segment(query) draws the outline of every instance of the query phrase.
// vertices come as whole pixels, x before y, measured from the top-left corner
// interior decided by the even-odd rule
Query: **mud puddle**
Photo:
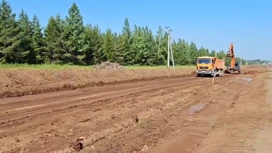
[[[206,104],[198,104],[191,106],[188,112],[191,116],[192,115],[202,110],[206,107]]]
[[[250,82],[254,79],[248,77],[244,77],[240,79],[243,81]]]

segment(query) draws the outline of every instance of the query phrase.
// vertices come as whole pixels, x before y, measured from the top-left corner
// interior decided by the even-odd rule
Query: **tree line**
[[[84,25],[82,16],[75,2],[68,10],[68,15],[64,19],[58,14],[55,16],[51,16],[46,27],[41,27],[38,17],[34,15],[31,20],[23,9],[16,20],[16,13],[13,13],[10,4],[3,0],[0,5],[0,62],[10,64],[14,63],[23,64],[48,64],[52,63],[57,64],[86,65],[91,65],[107,61],[116,62],[122,65],[165,65],[167,62],[167,48],[168,39],[167,32],[160,26],[155,34],[147,26],[143,27],[135,25],[131,29],[128,19],[125,19],[122,32],[117,33],[108,28],[105,32],[101,32],[99,26],[90,24]],[[172,40],[172,48],[173,48],[175,64],[180,65],[193,65],[198,56],[214,56],[217,52],[218,58],[225,58],[226,51],[218,51],[212,50],[202,47],[198,48],[194,42],[188,42],[182,39]],[[225,60],[228,63],[230,59]],[[239,62],[241,59],[237,57]]]

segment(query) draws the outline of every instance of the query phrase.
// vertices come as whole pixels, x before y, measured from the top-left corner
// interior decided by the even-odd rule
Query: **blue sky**
[[[228,50],[229,45],[232,41],[235,47],[236,55],[248,59],[258,59],[272,60],[272,1],[270,0],[192,0],[103,0],[75,0],[80,9],[81,13],[84,18],[84,23],[98,24],[102,30],[110,27],[113,31],[120,32],[125,18],[129,19],[131,27],[135,24],[142,26],[148,26],[155,32],[160,24],[162,27],[169,26],[172,28],[172,35],[175,39],[182,38],[188,41],[192,41],[196,43],[198,47],[203,46],[210,49],[223,50]],[[55,16],[58,12],[62,17],[66,16],[69,8],[74,1],[72,0],[7,0],[11,5],[14,12],[18,14],[23,8],[31,17],[35,14],[39,17],[40,23],[45,26],[50,16]]]

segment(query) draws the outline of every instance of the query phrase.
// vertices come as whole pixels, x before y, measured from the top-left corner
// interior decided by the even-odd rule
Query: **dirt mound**
[[[66,90],[73,90],[78,88],[82,88],[92,86],[110,85],[114,84],[134,82],[151,80],[159,78],[178,77],[190,75],[193,70],[192,68],[180,68],[175,70],[171,69],[162,68],[146,69],[125,69],[121,70],[109,69],[101,69],[98,71],[94,71],[90,69],[68,68],[70,69],[54,70],[42,70],[24,69],[4,70],[0,70],[0,98],[7,97],[15,97],[27,95],[32,95],[41,93],[54,92]]]
[[[259,72],[256,70],[250,70],[243,73],[244,74],[255,74]]]
[[[243,74],[254,75],[261,73],[264,73],[269,72],[269,69],[262,67],[261,68],[253,69],[247,69],[246,72],[245,70]]]
[[[115,69],[120,70],[118,69],[123,69],[123,66],[119,65],[121,64],[116,63],[112,63],[108,61],[107,62],[103,62],[100,64],[96,64],[98,65],[93,66],[94,70],[107,69]]]

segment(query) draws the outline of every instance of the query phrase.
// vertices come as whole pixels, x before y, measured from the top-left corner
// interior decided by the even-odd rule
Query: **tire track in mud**
[[[188,89],[193,85],[189,84],[184,86],[183,90],[181,90],[175,93],[176,94],[169,92],[167,89],[167,93],[160,95],[154,96],[153,98],[151,97],[142,97],[147,99],[144,100],[144,98],[142,102],[141,99],[136,98],[136,102],[137,100],[139,102],[138,107],[137,107],[130,110],[126,108],[129,108],[131,104],[132,103],[128,103],[121,108],[119,109],[125,111],[123,115],[121,115],[121,113],[117,113],[113,116],[118,116],[120,115],[119,119],[116,120],[116,122],[110,123],[106,127],[101,129],[102,125],[100,128],[101,130],[95,131],[90,133],[86,132],[85,138],[85,144],[87,148],[87,144],[99,143],[105,139],[108,139],[121,132],[122,133],[126,130],[134,127],[135,126],[144,122],[155,115],[159,115],[163,112],[173,107],[178,103],[180,103],[180,101],[168,103],[166,103],[167,100],[171,101],[175,99],[176,98],[172,95],[179,95],[185,97],[183,98],[190,97],[188,94],[192,89]],[[97,120],[91,120],[92,122],[96,122],[97,124]],[[114,111],[113,109],[112,111],[113,113],[117,111],[118,112],[118,110]],[[103,112],[104,112],[106,108],[104,106]],[[99,129],[99,125],[95,128]],[[65,152],[65,150],[61,150],[61,152]],[[57,148],[56,149],[60,146],[59,145],[55,147]],[[148,105],[150,106],[146,108],[147,104]],[[173,88],[177,90],[179,88]],[[103,126],[104,127],[106,126],[102,124]],[[169,96],[171,97],[173,98],[169,98]],[[82,131],[81,134],[83,134]],[[186,101],[181,101],[184,102]],[[134,112],[133,109],[135,110]]]
[[[205,80],[206,78],[200,78],[189,77],[191,78],[167,80],[163,82],[154,81],[156,82],[149,84],[139,84],[138,88],[133,87],[133,84],[129,84],[125,89],[117,90],[123,86],[118,87],[116,91],[110,88],[105,90],[98,90],[99,92],[89,96],[84,96],[89,94],[89,91],[86,89],[81,93],[66,97],[62,96],[52,97],[45,98],[40,101],[36,102],[36,99],[31,100],[31,97],[27,97],[29,101],[25,99],[21,101],[17,98],[9,100],[7,99],[3,103],[0,110],[5,113],[0,115],[0,127],[8,123],[24,118],[28,118],[35,115],[46,114],[63,110],[68,109],[72,109],[81,106],[89,105],[91,103],[99,102],[103,102],[109,100],[113,100],[120,97],[126,96],[130,96],[140,94],[147,92],[150,92],[162,89],[170,88],[195,82]],[[52,99],[55,98],[55,100]]]
[[[92,121],[93,120],[87,118],[83,118],[83,117],[88,115],[83,112],[89,112],[93,115],[96,115],[91,113],[101,113],[96,116],[100,119],[104,120],[106,119],[101,118],[100,114],[106,111],[105,109],[112,111],[112,106],[119,106],[118,109],[123,111],[116,111],[119,112],[124,112],[125,109],[123,108],[126,103],[126,107],[130,107],[131,103],[132,102],[125,99],[131,98],[129,99],[136,102],[140,102],[138,105],[138,109],[132,113],[136,113],[140,111],[145,109],[145,107],[149,108],[156,107],[157,105],[155,100],[153,104],[147,103],[151,105],[150,106],[141,104],[141,102],[147,99],[150,98],[158,96],[158,94],[163,96],[167,94],[172,92],[178,88],[180,87],[176,86],[171,85],[173,86],[167,86],[166,88],[162,88],[154,90],[147,92],[143,92],[135,94],[125,96],[103,101],[97,101],[99,102],[89,104],[85,106],[80,106],[75,110],[77,111],[75,114],[82,112],[84,113],[83,114],[74,119],[78,121],[72,124],[75,125],[79,123],[83,120],[86,119],[85,123],[88,120]],[[51,122],[54,122],[54,126],[59,124],[61,128],[62,127],[63,127],[62,123],[63,124],[67,123],[67,121],[73,119],[68,116],[74,116],[71,114],[71,110],[63,110],[58,112],[54,112],[54,114],[48,114],[44,116],[38,115],[36,120],[32,120],[30,123],[34,122],[32,125],[25,126],[24,123],[20,122],[23,120],[17,120],[20,124],[16,125],[14,129],[10,130],[10,127],[14,126],[14,123],[12,126],[12,124],[7,127],[6,128],[6,132],[2,131],[1,135],[7,135],[3,137],[5,138],[7,136],[12,136],[16,137],[17,134],[25,130],[30,130],[29,133],[34,132],[35,130],[33,131],[37,125],[35,125],[35,123],[39,126],[43,126],[43,124],[51,124]],[[67,117],[69,118],[64,123],[60,121],[55,121],[57,122],[52,121],[51,116],[52,115],[54,115],[54,118],[63,118],[67,119]],[[44,135],[52,126],[44,126],[46,127],[46,131],[43,130],[38,127],[37,131],[41,131],[40,135]],[[195,82],[188,82],[186,83],[182,82],[183,86],[181,87],[185,88],[189,87]],[[31,145],[35,142],[35,138],[35,137],[29,139],[34,141],[34,142],[29,142]],[[99,123],[99,120],[95,120],[94,122],[98,123],[99,126],[101,126],[101,123]],[[63,132],[63,135],[67,137],[68,132]],[[121,116],[126,117],[128,113],[129,115],[128,109],[127,113],[126,113]],[[113,124],[115,124],[110,122],[108,126]],[[94,111],[88,111],[88,107],[89,109]],[[120,114],[115,114],[116,117]],[[64,144],[60,144],[63,145],[68,144],[66,143]],[[58,131],[57,133],[62,133]],[[69,126],[66,127],[69,129]],[[39,140],[38,137],[36,140]],[[122,99],[121,103],[120,99]],[[140,99],[137,98],[140,97]],[[85,110],[83,109],[86,108]],[[115,112],[114,110],[113,113]],[[108,123],[103,123],[106,124]],[[20,126],[21,123],[22,125]],[[3,131],[3,126],[2,129]]]
[[[213,129],[217,122],[225,113],[236,101],[241,93],[247,86],[249,82],[241,80],[236,79],[227,83],[224,87],[218,90],[214,93],[212,98],[208,99],[203,99],[204,103],[203,102],[200,104],[204,104],[204,107],[196,111],[201,111],[191,114],[193,115],[187,115],[183,123],[184,126],[179,129],[180,133],[179,135],[168,139],[166,143],[163,143],[157,147],[156,147],[149,153],[169,153],[167,152],[176,153],[182,152],[187,153],[191,153],[195,147],[199,145],[207,134]]]
[[[198,97],[200,99],[202,98],[204,93],[206,93],[206,89],[209,89],[210,81],[202,83],[202,87],[197,88],[207,88],[204,90],[191,91],[193,87],[186,89],[181,90],[178,92],[167,98],[163,102],[167,104],[158,108],[144,111],[143,111],[138,114],[137,122],[135,124],[135,120],[130,118],[118,124],[112,128],[105,129],[96,133],[92,133],[90,137],[85,137],[83,143],[87,148],[86,152],[126,152],[130,152],[134,151],[130,149],[126,150],[122,150],[122,147],[128,143],[133,140],[138,140],[140,134],[135,137],[119,142],[119,140],[125,139],[122,136],[126,137],[128,133],[133,135],[134,131],[143,129],[148,131],[152,133],[152,129],[153,131],[155,127],[151,127],[149,131],[146,127],[143,128],[138,128],[144,125],[154,122],[156,123],[165,124],[164,122],[168,122],[164,116],[168,116],[170,114],[171,117],[177,115],[172,111],[175,110],[184,111],[188,109],[192,105],[199,102],[198,100],[192,99],[191,100],[192,96]],[[169,126],[165,129],[172,130],[171,126]],[[61,150],[69,152],[69,148],[66,148],[66,150]],[[92,148],[98,144],[95,148],[98,148],[94,150]],[[101,145],[99,149],[99,143],[104,145],[102,147]],[[157,120],[157,116],[162,118]],[[161,125],[156,126],[161,128]],[[136,143],[133,141],[133,145]],[[138,148],[134,146],[136,148],[139,150],[139,146]],[[160,133],[163,134],[162,130]],[[114,143],[111,141],[116,141]],[[150,138],[152,137],[147,136]],[[141,142],[141,140],[138,141]],[[183,99],[178,99],[181,98]]]
[[[100,140],[101,142],[95,144],[89,143],[93,145],[87,147],[83,152],[101,152],[105,153],[110,152],[137,152],[142,150],[142,147],[145,148],[144,146],[151,146],[158,143],[158,140],[167,138],[170,135],[177,134],[178,129],[183,126],[184,122],[180,121],[185,119],[188,115],[188,109],[193,105],[200,103],[200,99],[205,100],[208,104],[212,103],[212,99],[209,96],[211,95],[204,95],[210,92],[211,94],[216,93],[222,92],[224,86],[212,88],[207,87],[209,86],[204,86],[205,89],[200,90],[193,94],[195,98],[191,99],[192,97],[185,98],[185,102],[180,102],[175,105],[170,109],[163,110],[160,115],[155,115],[151,118],[147,118],[142,124],[138,124],[129,128],[124,128],[125,130],[116,133],[111,136],[111,139],[106,139]],[[180,97],[176,97],[179,99],[176,99],[178,102]],[[174,118],[177,121],[173,121]]]
[[[260,74],[256,76],[252,82],[250,82],[246,89],[242,91],[240,95],[237,100],[231,107],[223,116],[219,118],[218,122],[215,126],[213,131],[211,131],[207,137],[203,141],[194,151],[194,153],[223,152],[227,153],[230,152],[244,152],[259,153],[271,152],[271,138],[270,140],[271,131],[266,129],[271,125],[267,118],[271,118],[271,107],[270,109],[266,102],[267,90],[267,85],[268,85],[266,76],[270,74],[268,73],[266,74]],[[258,137],[262,132],[261,141],[258,142]],[[216,143],[218,145],[212,145]],[[256,143],[260,143],[257,145],[256,147]],[[270,146],[267,149],[266,146]]]
[[[103,150],[100,152],[110,152],[114,149],[116,149],[112,152],[131,152],[135,151],[136,152],[141,151],[144,146],[152,146],[158,143],[159,139],[167,139],[168,136],[176,135],[180,128],[183,124],[182,120],[187,116],[189,108],[204,99],[205,95],[209,90],[211,91],[215,90],[206,86],[206,89],[199,90],[194,96],[194,98],[190,98],[184,103],[182,103],[173,108],[166,111],[161,116],[155,117],[147,121],[143,124],[128,132],[129,133],[128,137],[126,131],[123,135],[119,134],[115,140],[115,143],[108,142],[109,147],[106,145],[100,148]],[[130,142],[129,140],[135,140],[135,139],[139,141],[134,141]],[[174,118],[177,121],[173,121]],[[126,142],[127,139],[127,143]]]
[[[30,152],[38,152],[41,150],[45,150],[52,151],[52,149],[57,150],[61,148],[65,148],[69,142],[79,136],[85,136],[86,146],[94,144],[95,145],[102,143],[110,138],[112,140],[127,131],[130,134],[131,130],[143,125],[147,122],[154,119],[154,116],[160,116],[164,118],[163,116],[168,113],[173,114],[172,110],[178,109],[183,109],[199,101],[189,100],[193,103],[186,104],[187,100],[181,101],[176,99],[187,99],[198,94],[190,93],[193,88],[201,86],[207,89],[210,85],[210,79],[204,79],[195,78],[185,83],[178,79],[167,85],[163,85],[165,82],[158,85],[153,90],[144,90],[135,93],[135,91],[131,94],[127,94],[116,97],[93,102],[88,101],[88,103],[80,104],[77,106],[47,114],[42,115],[32,116],[24,120],[20,119],[16,121],[12,121],[5,125],[3,123],[1,135],[5,134],[4,138],[8,140],[9,136],[21,138],[25,136],[25,140],[19,140],[31,149]],[[15,128],[7,133],[5,130],[15,125]],[[215,80],[225,80],[230,79],[229,77],[222,77]],[[92,137],[88,137],[90,129],[87,127],[92,127]],[[109,145],[110,146],[114,147],[114,143]],[[137,122],[135,117],[137,117],[139,121]],[[33,132],[38,134],[33,136]],[[52,114],[55,118],[52,119]],[[47,146],[47,149],[42,147]],[[51,123],[55,123],[52,126]]]

